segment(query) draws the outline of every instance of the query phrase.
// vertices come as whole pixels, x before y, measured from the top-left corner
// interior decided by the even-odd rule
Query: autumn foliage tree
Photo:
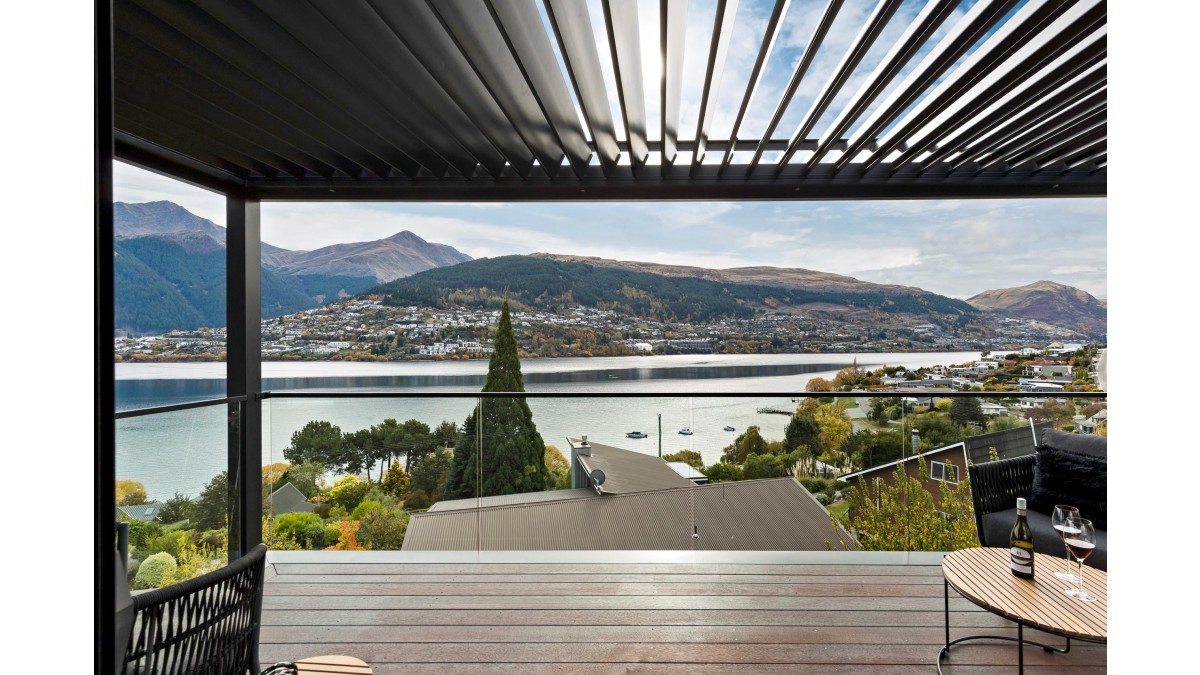
[[[965,477],[956,485],[940,481],[936,498],[918,479],[910,476],[899,463],[892,474],[891,482],[880,479],[861,481],[849,489],[848,495],[850,523],[863,550],[890,551],[949,551],[979,546],[969,481],[960,466],[960,472]],[[928,468],[924,460],[918,456],[918,473],[923,478],[928,479]]]
[[[117,479],[115,484],[116,498],[116,502],[117,506],[138,505],[147,504],[147,493],[143,484],[137,481]]]

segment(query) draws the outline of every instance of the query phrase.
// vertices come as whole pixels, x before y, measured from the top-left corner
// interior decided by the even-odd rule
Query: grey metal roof
[[[531,550],[767,550],[826,550],[827,541],[835,550],[857,547],[851,537],[833,527],[829,513],[793,478],[745,481],[571,500],[413,514],[403,546],[403,551],[438,550]],[[700,538],[693,539],[693,523]]]
[[[1106,5],[1104,0],[983,0],[959,12],[959,0],[929,0],[917,12],[900,0],[880,0],[862,20],[836,0],[801,20],[812,4],[773,0],[764,24],[751,2],[718,1],[711,27],[688,27],[686,1],[663,0],[654,7],[625,0],[602,0],[598,7],[574,0],[410,0],[191,0],[113,0],[116,157],[218,189],[241,188],[262,199],[806,199],[1104,195],[1106,191]],[[801,56],[776,48],[785,25],[801,21]],[[685,42],[705,49],[703,71],[683,72]],[[658,62],[644,60],[641,35],[657,32]],[[698,109],[697,123],[683,125],[682,111]],[[752,68],[726,68],[753,54]],[[734,120],[715,138],[713,121]],[[848,21],[859,22],[858,30],[829,30]],[[702,78],[698,97],[683,81]],[[753,46],[743,54],[733,51],[748,38]],[[771,111],[763,120],[750,111]]]
[[[971,463],[991,462],[989,448],[994,448],[1000,460],[1032,454],[1036,451],[1035,432],[1039,439],[1043,431],[1054,428],[1051,422],[1034,423],[1032,431],[1028,424],[1008,430],[977,435],[963,439],[966,446],[968,457]]]
[[[472,508],[498,506],[586,498],[594,498],[598,496],[593,490],[581,488],[572,489],[555,490],[484,497],[480,499],[472,498],[439,501],[429,508],[428,512],[437,512]]]
[[[578,455],[578,460],[584,467],[586,474],[598,468],[605,473],[605,482],[599,486],[602,492],[608,494],[619,494],[676,487],[687,487],[693,483],[669,467],[667,462],[658,457],[624,449],[589,442],[591,456]],[[571,445],[576,447],[581,443],[579,439],[569,438]]]
[[[117,508],[131,518],[135,520],[146,522],[157,520],[158,511],[166,504],[156,502],[147,504],[118,506]]]
[[[270,494],[270,499],[272,514],[282,514],[296,512],[314,512],[315,504],[308,503],[307,498],[290,482],[285,484]]]

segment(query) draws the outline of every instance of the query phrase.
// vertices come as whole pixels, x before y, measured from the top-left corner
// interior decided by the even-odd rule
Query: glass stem
[[[1084,595],[1083,584],[1083,574],[1082,570],[1083,564],[1083,559],[1079,559],[1078,562],[1079,589],[1080,599],[1083,599]]]

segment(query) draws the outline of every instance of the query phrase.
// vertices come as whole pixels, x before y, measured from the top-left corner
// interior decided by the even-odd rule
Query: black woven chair
[[[1019,496],[1028,500],[1034,477],[1035,455],[1029,455],[971,465],[970,479],[976,524],[981,543],[985,544],[983,518],[985,514],[1002,511],[1012,508]]]
[[[242,675],[259,672],[258,652],[266,547],[261,544],[221,569],[181,583],[133,596],[135,624],[125,652],[122,671],[124,675]]]

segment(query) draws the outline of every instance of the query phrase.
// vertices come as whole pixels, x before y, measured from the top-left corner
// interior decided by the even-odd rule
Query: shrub
[[[197,545],[202,548],[206,548],[214,550],[220,550],[226,546],[226,531],[222,530],[207,530],[198,535]]]
[[[139,549],[143,549],[148,547],[148,542],[161,534],[162,529],[159,523],[153,522],[137,521],[129,522],[129,540],[132,547]]]
[[[663,459],[669,462],[684,462],[699,470],[703,470],[703,461],[700,453],[692,450],[680,450],[680,451],[664,456]]]
[[[330,523],[325,525],[324,540],[327,548],[335,548],[339,541],[342,531],[341,526],[337,523]]]
[[[178,555],[181,542],[181,540],[187,538],[189,532],[174,530],[168,530],[148,540],[145,549],[147,553],[167,553],[174,558]]]
[[[359,504],[368,501],[373,501],[382,504],[392,503],[394,500],[378,485],[373,485],[363,497]]]
[[[745,478],[750,479],[758,479],[779,477],[784,475],[784,468],[779,456],[775,455],[750,454],[745,461],[745,465],[743,470]]]
[[[333,509],[332,505],[328,502],[323,502],[315,504],[313,513],[324,519],[331,517],[331,513]]]
[[[352,475],[347,475],[337,481],[330,490],[330,498],[333,504],[342,507],[348,511],[354,509],[364,498],[373,485],[369,482]]]
[[[409,514],[405,511],[380,508],[368,510],[360,521],[359,535],[362,543],[366,548],[376,550],[399,550],[403,542],[409,520]]]
[[[818,492],[813,494],[813,496],[817,502],[826,507],[831,501],[828,495],[822,492]]]
[[[170,583],[174,576],[177,566],[174,556],[168,553],[161,552],[150,556],[139,566],[134,580],[133,589],[138,590],[159,588]]]
[[[317,522],[310,523],[304,526],[297,541],[306,549],[319,549],[324,547],[325,543],[325,526],[318,518]]]
[[[715,483],[736,481],[743,480],[744,476],[741,467],[733,464],[721,463],[717,463],[701,471],[708,477],[710,483]]]
[[[384,510],[383,504],[377,500],[364,499],[349,515],[349,520],[356,520],[361,521],[370,512]]]
[[[131,558],[127,564],[127,581],[132,584],[140,567],[140,561],[135,558]]]
[[[398,460],[394,460],[386,473],[382,483],[382,487],[383,491],[395,497],[400,497],[407,491],[409,482],[409,476],[400,465]]]
[[[301,548],[310,549],[324,546],[324,525],[319,517],[311,513],[287,513],[276,518],[273,525],[273,537],[281,543],[289,539],[295,541]]]
[[[420,489],[409,492],[404,501],[405,508],[409,510],[414,510],[427,509],[432,503],[428,494],[423,490]]]

